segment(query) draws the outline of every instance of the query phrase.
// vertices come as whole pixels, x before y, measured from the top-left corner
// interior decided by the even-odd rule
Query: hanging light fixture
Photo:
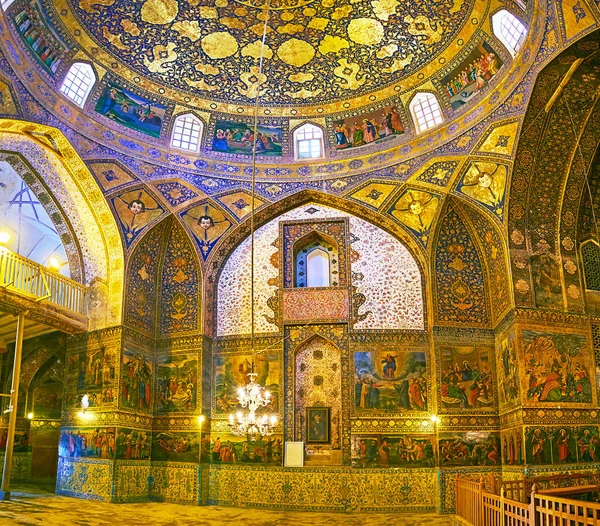
[[[260,90],[262,74],[265,45],[269,15],[269,0],[266,1],[265,9],[264,25],[255,100],[254,115],[254,131],[252,157],[251,202],[250,220],[251,238],[251,338],[252,361],[251,371],[248,375],[248,383],[238,389],[238,402],[245,411],[239,411],[235,414],[229,414],[229,428],[234,435],[246,436],[254,442],[259,436],[268,436],[273,434],[274,427],[277,422],[277,416],[265,413],[257,414],[258,409],[266,407],[271,399],[270,392],[256,382],[258,374],[254,372],[254,356],[258,353],[255,349],[254,268],[255,230],[255,219],[254,215],[255,207],[256,155],[256,149],[258,130],[258,114]]]

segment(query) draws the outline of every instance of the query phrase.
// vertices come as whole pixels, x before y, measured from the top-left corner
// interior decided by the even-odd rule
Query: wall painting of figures
[[[517,355],[514,334],[510,334],[502,339],[496,350],[496,367],[498,382],[498,393],[499,405],[501,409],[506,409],[519,403],[519,373]]]
[[[427,411],[428,407],[427,381],[428,377],[425,352],[416,352],[391,350],[387,352],[383,351],[354,352],[355,383],[355,410],[360,413],[415,411]]]
[[[248,355],[222,355],[214,357],[215,371],[215,409],[217,414],[228,414],[242,409],[238,402],[237,388],[249,384],[248,374],[252,371],[252,361],[254,361],[254,372],[258,374],[256,381],[267,388],[271,395],[271,402],[265,407],[264,412],[277,413],[279,406],[279,358],[277,353],[270,354]]]
[[[210,461],[213,463],[245,463],[267,465],[282,464],[283,440],[281,435],[274,435],[267,437],[259,436],[254,442],[243,437],[227,433],[212,433],[209,446],[210,452]]]
[[[397,106],[390,106],[366,114],[337,120],[333,122],[336,145],[336,149],[346,149],[361,146],[375,142],[380,142],[385,139],[405,133],[400,112]]]
[[[468,431],[466,432],[443,432],[439,434],[439,444],[440,466],[478,466],[501,465],[500,441],[499,434],[495,432]]]
[[[141,97],[113,82],[108,82],[95,105],[96,112],[130,129],[156,138],[160,136],[165,116],[166,106],[160,104]]]
[[[148,459],[150,455],[152,440],[152,432],[126,428],[118,428],[116,433],[115,442],[116,446],[115,453],[117,459],[134,460],[141,460]]]
[[[562,310],[563,306],[563,298],[559,263],[550,254],[539,254],[531,257],[531,267],[532,271],[536,306]]]
[[[501,433],[502,449],[502,460],[504,464],[513,465],[520,465],[524,463],[523,436],[521,427],[507,430]]]
[[[522,334],[525,374],[523,378],[527,401],[531,403],[592,403],[592,385],[590,377],[591,363],[591,353],[588,348],[586,335],[573,334],[558,334],[525,330]]]
[[[133,409],[137,411],[150,412],[152,405],[152,359],[130,349],[125,349],[123,355],[123,366],[121,374],[121,381],[122,393],[121,402],[123,407]]]
[[[488,83],[497,73],[503,63],[500,57],[487,42],[481,41],[462,62],[441,80],[442,90],[451,105],[453,110],[457,110],[463,105],[473,96],[486,87]]]
[[[437,465],[434,450],[434,437],[430,435],[352,435],[352,467],[398,467],[402,468],[431,467]]]
[[[31,447],[29,443],[29,432],[21,431],[15,431],[13,450],[13,452],[27,452],[31,450]],[[5,451],[6,449],[8,438],[8,429],[0,429],[0,451]]]
[[[526,427],[525,432],[526,454],[527,463],[537,465],[588,462],[600,462],[600,440],[597,427],[591,426],[558,426],[556,427]]]
[[[182,432],[160,431],[154,431],[152,435],[152,449],[151,456],[153,461],[197,462],[199,462],[199,432]]]
[[[494,410],[494,386],[492,360],[492,350],[487,348],[449,346],[439,347],[441,366],[441,382],[440,391],[442,408],[450,411],[455,410],[459,411],[468,410]]]
[[[198,373],[198,358],[185,355],[169,354],[171,355],[161,356],[157,359],[156,370],[157,381],[156,412],[173,412],[194,411],[197,403]]]
[[[59,445],[59,456],[64,457],[85,457],[111,459],[114,458],[116,444],[115,439],[115,427],[104,428],[90,427],[88,428],[63,428],[61,431]]]
[[[238,122],[218,120],[216,123],[212,144],[212,151],[236,154],[251,155],[254,141],[254,125],[243,122]],[[257,128],[256,147],[256,154],[264,156],[282,156],[282,145],[283,131],[281,126],[258,124]]]

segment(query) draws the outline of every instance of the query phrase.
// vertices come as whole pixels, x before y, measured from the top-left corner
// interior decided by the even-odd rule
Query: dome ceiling
[[[394,86],[389,95],[405,89],[399,82],[420,70],[457,40],[465,46],[486,16],[487,2],[480,2],[475,13],[473,0],[436,2],[425,0],[406,2],[398,0],[376,0],[360,2],[348,0],[273,0],[268,14],[263,7],[264,0],[191,0],[185,3],[174,0],[148,0],[137,2],[126,0],[69,0],[71,9],[78,21],[104,53],[95,53],[94,60],[112,57],[127,65],[133,74],[157,84],[159,93],[171,88],[195,98],[231,104],[249,105],[253,103],[259,79],[263,82],[261,89],[261,104],[272,106],[293,106],[323,104],[344,101]],[[268,15],[268,20],[263,78],[259,78],[258,66],[264,22]],[[426,76],[419,73],[420,82]]]

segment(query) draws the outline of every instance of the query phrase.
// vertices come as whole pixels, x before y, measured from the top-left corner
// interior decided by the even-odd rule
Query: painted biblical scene
[[[238,396],[237,392],[240,386],[246,386],[250,381],[248,374],[252,372],[252,362],[254,362],[254,371],[257,375],[256,382],[267,389],[271,396],[271,402],[264,408],[264,412],[275,413],[279,410],[279,382],[280,372],[279,359],[276,353],[271,354],[247,355],[222,355],[214,357],[215,371],[215,408],[217,414],[228,414],[242,409],[238,402]]]
[[[440,433],[439,448],[440,462],[440,466],[488,466],[501,464],[500,438],[498,433],[492,433],[477,431],[469,431],[465,432],[452,432]]]
[[[427,380],[428,376],[425,352],[415,352],[392,350],[388,352],[382,351],[354,352],[355,383],[355,405],[356,411],[362,413],[412,411],[427,411],[428,403]]]
[[[563,306],[563,298],[559,264],[550,254],[541,254],[531,257],[531,265],[532,271],[536,306],[562,310]]]
[[[516,428],[503,431],[501,434],[502,448],[502,459],[504,464],[513,465],[520,465],[524,463],[523,436],[521,428]]]
[[[534,403],[544,402],[553,403],[592,403],[592,385],[590,376],[591,364],[590,353],[588,349],[586,336],[575,334],[558,334],[534,331],[523,331],[522,338],[524,354],[525,377],[527,400]]]
[[[555,427],[527,427],[525,431],[527,463],[536,465],[553,464],[561,464],[591,462],[596,463],[600,461],[600,440],[598,430],[595,426],[557,426]]]
[[[152,196],[146,192],[140,189],[126,192],[111,199],[111,201],[118,217],[125,241],[127,247],[129,247],[140,233],[152,222],[163,214],[164,210]]]
[[[31,451],[31,447],[29,443],[29,432],[21,431],[15,431],[15,441],[13,447],[13,452],[26,452]],[[8,433],[7,429],[0,429],[0,451],[4,451],[6,449],[8,438]]]
[[[394,467],[408,468],[419,467],[432,467],[436,465],[436,460],[434,450],[434,438],[430,435],[352,435],[352,465],[359,468]]]
[[[134,429],[122,428],[118,428],[115,439],[116,448],[115,453],[117,459],[132,460],[144,460],[150,457],[152,442],[152,433],[149,431],[145,431]]]
[[[152,450],[151,455],[153,461],[199,462],[199,432],[182,432],[160,431],[154,431],[152,437]]]
[[[35,1],[24,6],[17,14],[13,16],[13,22],[22,40],[33,55],[38,63],[42,65],[46,71],[53,75],[58,69],[64,57],[69,50],[68,46],[50,22],[50,17],[41,2]]]
[[[439,348],[441,364],[441,384],[440,388],[442,408],[449,410],[494,410],[494,386],[492,360],[492,351],[488,348],[449,346]]]
[[[397,106],[390,106],[362,115],[333,121],[336,150],[347,149],[361,146],[375,142],[381,142],[395,136],[404,134],[404,127],[400,111]]]
[[[156,365],[157,386],[156,401],[156,412],[162,413],[167,412],[183,412],[195,410],[197,401],[198,379],[198,358],[185,355],[170,355],[159,356]]]
[[[260,436],[254,441],[228,433],[220,434],[216,433],[212,433],[210,443],[210,461],[213,463],[239,463],[269,465],[281,465],[283,456],[283,440],[281,435],[274,435],[267,437]]]
[[[33,394],[33,413],[36,419],[60,419],[62,406],[63,384],[53,380],[49,380],[35,387]]]
[[[254,125],[250,123],[220,120],[216,122],[212,145],[212,151],[226,153],[248,155],[252,155],[253,144],[255,140],[254,131]],[[282,143],[283,131],[281,126],[258,124],[256,135],[256,154],[264,156],[282,156]]]
[[[519,403],[519,373],[515,337],[513,333],[502,339],[496,350],[496,367],[498,383],[498,393],[499,405],[501,409],[509,408]]]
[[[94,107],[96,112],[130,129],[156,138],[160,136],[165,117],[166,106],[137,95],[113,82],[108,82]]]
[[[123,407],[132,409],[143,412],[150,412],[152,408],[152,362],[151,358],[130,349],[125,349],[123,355],[123,368],[121,374],[121,384],[122,393],[121,402]]]
[[[74,428],[61,430],[59,445],[59,456],[64,457],[84,457],[110,459],[114,458],[116,445],[115,438],[115,427],[103,428],[88,427],[90,428]]]
[[[473,96],[485,88],[489,82],[497,73],[503,63],[497,52],[486,41],[481,41],[462,62],[441,80],[443,91],[450,103],[453,110],[457,110],[463,105]]]

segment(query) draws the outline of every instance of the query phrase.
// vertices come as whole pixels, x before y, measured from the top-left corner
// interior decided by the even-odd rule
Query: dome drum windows
[[[199,150],[203,128],[202,120],[191,114],[185,114],[176,118],[173,128],[171,142],[171,146],[179,149],[194,152],[198,152]]]
[[[507,10],[500,10],[492,16],[492,27],[495,35],[500,40],[513,56],[520,50],[525,40],[527,29],[518,18]]]
[[[90,64],[77,62],[72,64],[64,79],[60,89],[62,93],[80,107],[83,107],[87,98],[91,91],[96,81],[96,77]]]
[[[323,130],[319,127],[310,123],[306,123],[295,130],[293,135],[295,154],[296,159],[316,159],[324,157],[323,138]]]
[[[439,103],[435,95],[429,92],[422,92],[415,95],[410,104],[410,110],[418,132],[421,133],[442,123],[443,119]]]

